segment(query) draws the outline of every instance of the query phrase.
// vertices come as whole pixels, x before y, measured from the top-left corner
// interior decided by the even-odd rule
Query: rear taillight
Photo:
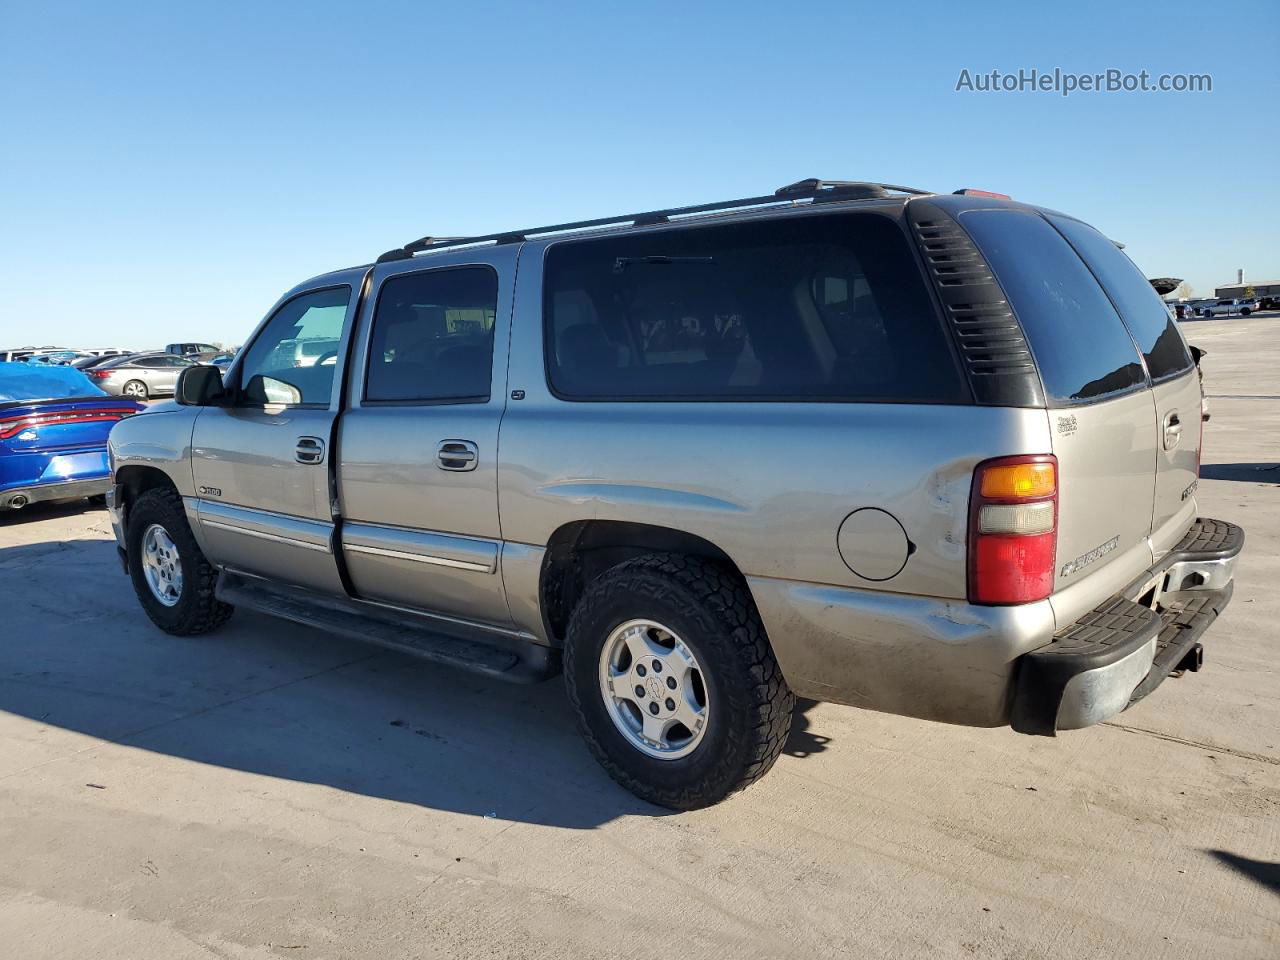
[[[13,418],[0,419],[0,440],[7,440],[29,429],[43,427],[106,422],[113,423],[136,413],[137,409],[127,408],[114,408],[81,412],[71,412],[48,414],[29,414]]]
[[[107,379],[110,375],[110,371],[104,370],[93,370],[89,372],[90,377],[97,379]]]
[[[970,603],[992,605],[1020,604],[1047,598],[1053,590],[1058,504],[1057,460],[1053,455],[1031,455],[999,458],[982,462],[975,470],[970,503],[968,593]]]

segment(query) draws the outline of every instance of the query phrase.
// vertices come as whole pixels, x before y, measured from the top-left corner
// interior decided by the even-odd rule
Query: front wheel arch
[[[162,470],[155,467],[139,465],[127,465],[117,469],[114,479],[119,488],[120,500],[117,505],[122,511],[123,526],[127,529],[129,514],[134,503],[147,491],[159,488],[171,490],[176,496],[179,492],[176,485],[170,476]]]

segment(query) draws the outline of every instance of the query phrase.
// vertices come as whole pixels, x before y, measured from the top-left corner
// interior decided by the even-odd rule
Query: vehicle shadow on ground
[[[0,529],[9,526],[16,526],[37,521],[70,516],[89,512],[100,511],[106,518],[106,513],[100,502],[94,502],[86,498],[80,498],[71,500],[38,502],[18,510],[8,509],[0,512]]]
[[[1202,464],[1200,470],[1200,479],[1280,484],[1280,463],[1224,463],[1220,464]]]
[[[1236,872],[1258,883],[1280,897],[1280,863],[1258,860],[1217,849],[1211,849],[1206,851],[1218,861]]]
[[[459,813],[583,829],[626,815],[659,816],[669,812],[637,799],[608,779],[583,745],[559,680],[523,687],[478,677],[249,612],[239,612],[220,631],[197,638],[165,636],[146,619],[116,561],[114,543],[103,539],[30,544],[0,549],[0,589],[10,600],[0,652],[0,709],[56,727],[186,760]],[[809,701],[800,703],[786,752],[802,758],[824,750],[829,740],[810,728]]]

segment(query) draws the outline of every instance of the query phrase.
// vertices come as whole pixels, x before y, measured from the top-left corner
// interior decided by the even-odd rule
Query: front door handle
[[[1169,413],[1164,420],[1164,449],[1171,450],[1179,444],[1182,428],[1178,413],[1175,411]]]
[[[309,465],[321,464],[324,459],[325,443],[320,438],[304,436],[299,438],[295,450],[295,458],[297,462]]]
[[[442,440],[437,447],[437,464],[440,469],[459,472],[475,470],[479,459],[477,445],[469,440]]]

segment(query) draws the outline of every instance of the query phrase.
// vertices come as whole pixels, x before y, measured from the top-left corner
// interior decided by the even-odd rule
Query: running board
[[[219,577],[215,595],[226,603],[420,657],[441,664],[516,683],[532,683],[552,677],[560,670],[559,651],[524,639],[458,623],[458,635],[446,632],[432,619],[374,604],[325,594],[224,570]]]

